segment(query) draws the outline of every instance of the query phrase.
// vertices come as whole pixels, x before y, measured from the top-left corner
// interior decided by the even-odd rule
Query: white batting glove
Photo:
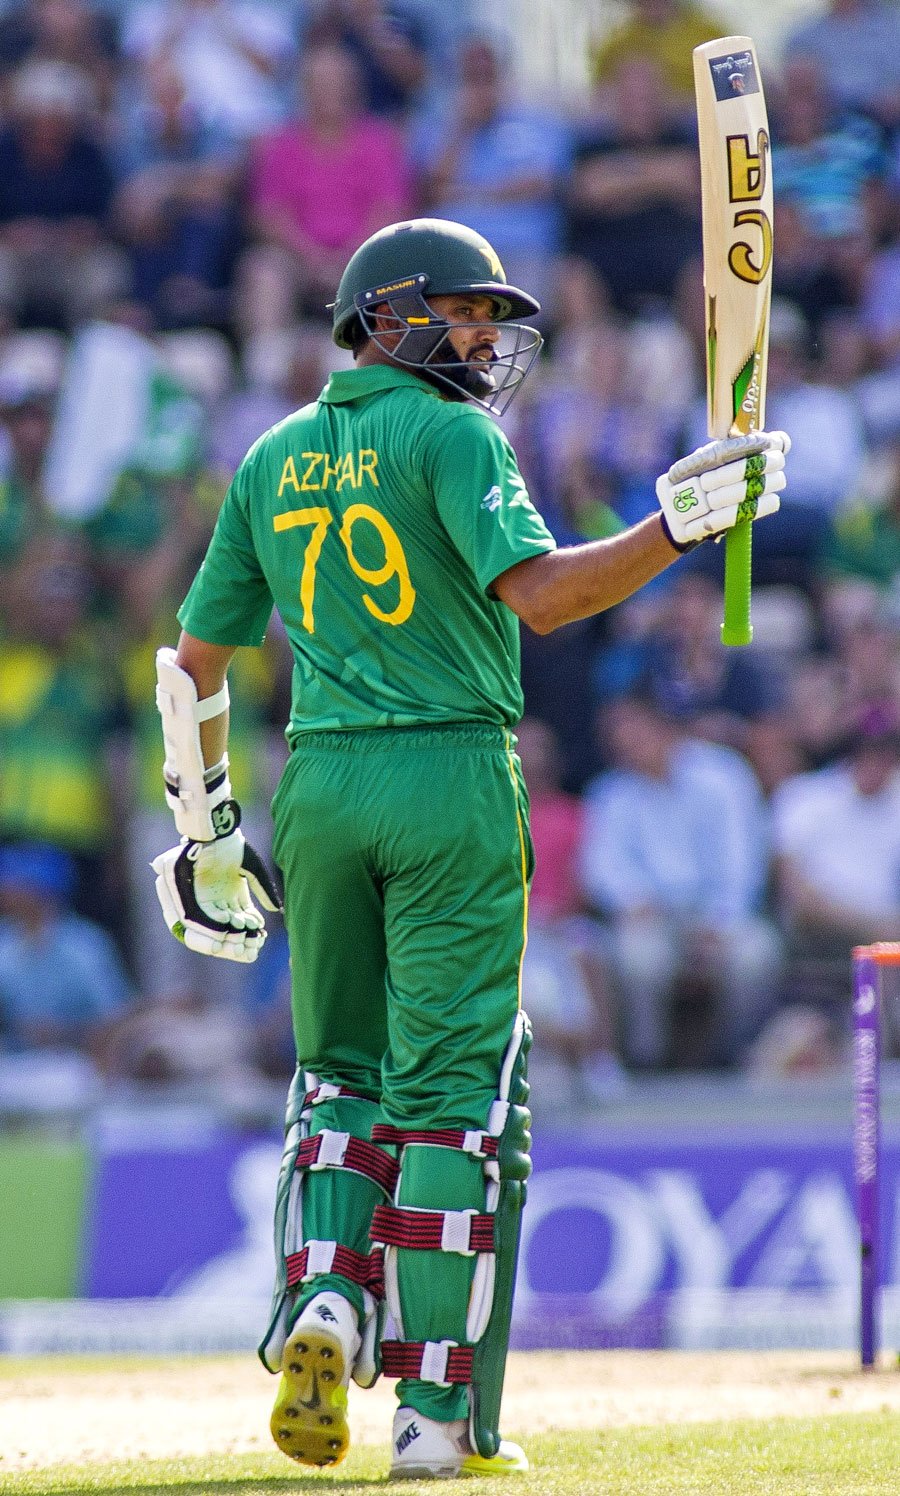
[[[183,838],[179,846],[162,853],[151,864],[157,875],[156,889],[167,925],[174,935],[193,951],[244,963],[255,961],[266,938],[265,922],[253,898],[272,913],[281,910],[281,897],[272,875],[238,828],[213,841],[201,842]]]
[[[780,506],[779,493],[785,488],[785,458],[792,445],[785,432],[754,432],[746,435],[709,442],[675,463],[657,480],[656,491],[667,536],[676,549],[685,551],[710,536],[719,536],[743,519],[755,520],[776,512]]]

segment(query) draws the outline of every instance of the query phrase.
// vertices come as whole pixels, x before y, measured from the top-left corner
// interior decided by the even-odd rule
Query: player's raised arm
[[[191,950],[240,962],[254,962],[266,937],[265,921],[253,901],[254,896],[269,911],[281,909],[281,895],[268,869],[240,832],[241,809],[232,795],[227,750],[229,697],[226,676],[235,649],[182,634],[177,651],[165,647],[157,652],[157,703],[162,720],[165,747],[164,786],[182,842],[153,860],[157,892],[166,922],[173,934]]]
[[[522,561],[496,578],[492,590],[534,631],[545,635],[561,625],[599,613],[632,595],[685,552],[709,537],[718,537],[730,530],[739,518],[753,520],[776,512],[779,506],[779,493],[785,487],[784,465],[791,442],[785,433],[758,433],[709,443],[672,465],[655,486],[661,510],[618,535],[602,541],[551,551]]]

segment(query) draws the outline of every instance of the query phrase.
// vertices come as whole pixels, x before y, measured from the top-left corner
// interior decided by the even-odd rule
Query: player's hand
[[[167,925],[174,935],[193,951],[244,963],[255,961],[266,938],[265,921],[253,899],[272,912],[282,909],[281,896],[275,881],[258,854],[246,842],[239,828],[209,843],[183,838],[179,846],[161,854],[151,864],[157,875],[156,889]]]
[[[778,495],[785,487],[785,459],[790,447],[790,439],[785,432],[754,432],[748,435],[710,442],[674,464],[657,480],[656,491],[668,537],[677,549],[687,549],[710,536],[719,536],[743,519],[755,520],[776,512],[781,504]]]

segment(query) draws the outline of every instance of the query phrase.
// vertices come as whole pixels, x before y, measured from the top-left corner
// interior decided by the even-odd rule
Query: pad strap
[[[370,1231],[371,1240],[394,1247],[455,1252],[466,1256],[494,1252],[494,1222],[492,1214],[481,1214],[473,1210],[451,1211],[433,1211],[391,1206],[377,1206],[374,1211]]]
[[[498,1150],[498,1138],[484,1131],[452,1129],[425,1130],[403,1129],[387,1124],[376,1124],[372,1127],[370,1136],[374,1142],[389,1144],[402,1148],[409,1144],[420,1144],[444,1147],[466,1152],[477,1158],[495,1158]]]
[[[309,1240],[300,1251],[286,1255],[287,1287],[292,1289],[318,1275],[332,1273],[339,1275],[367,1289],[378,1299],[384,1297],[383,1256],[377,1249],[368,1254],[359,1253],[334,1241]]]
[[[220,690],[209,697],[198,699],[194,713],[195,719],[199,724],[223,713],[231,705],[227,680]]]
[[[299,1169],[320,1170],[328,1168],[343,1168],[365,1176],[376,1184],[388,1195],[392,1195],[399,1173],[399,1164],[377,1146],[346,1133],[324,1129],[312,1137],[304,1139],[299,1146],[295,1167]]]
[[[473,1347],[449,1341],[404,1342],[384,1339],[381,1346],[383,1374],[387,1376],[427,1381],[442,1384],[466,1384],[471,1382],[473,1366]]]
[[[365,1093],[347,1086],[323,1082],[305,1094],[303,1101],[303,1110],[339,1098],[359,1099],[378,1103],[379,1097],[375,1095]]]

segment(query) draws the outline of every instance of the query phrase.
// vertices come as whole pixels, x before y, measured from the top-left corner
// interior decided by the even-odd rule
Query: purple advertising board
[[[854,1344],[860,1254],[849,1136],[841,1130],[792,1133],[745,1127],[711,1135],[685,1129],[615,1135],[544,1134],[537,1139],[524,1223],[513,1337],[518,1347],[594,1346]],[[164,1149],[106,1147],[98,1161],[96,1190],[85,1252],[83,1293],[92,1300],[160,1298],[181,1306],[240,1301],[262,1325],[272,1281],[271,1208],[281,1146],[275,1138],[227,1134]],[[900,1138],[887,1137],[884,1150],[881,1229],[884,1278],[895,1298],[900,1276]]]

